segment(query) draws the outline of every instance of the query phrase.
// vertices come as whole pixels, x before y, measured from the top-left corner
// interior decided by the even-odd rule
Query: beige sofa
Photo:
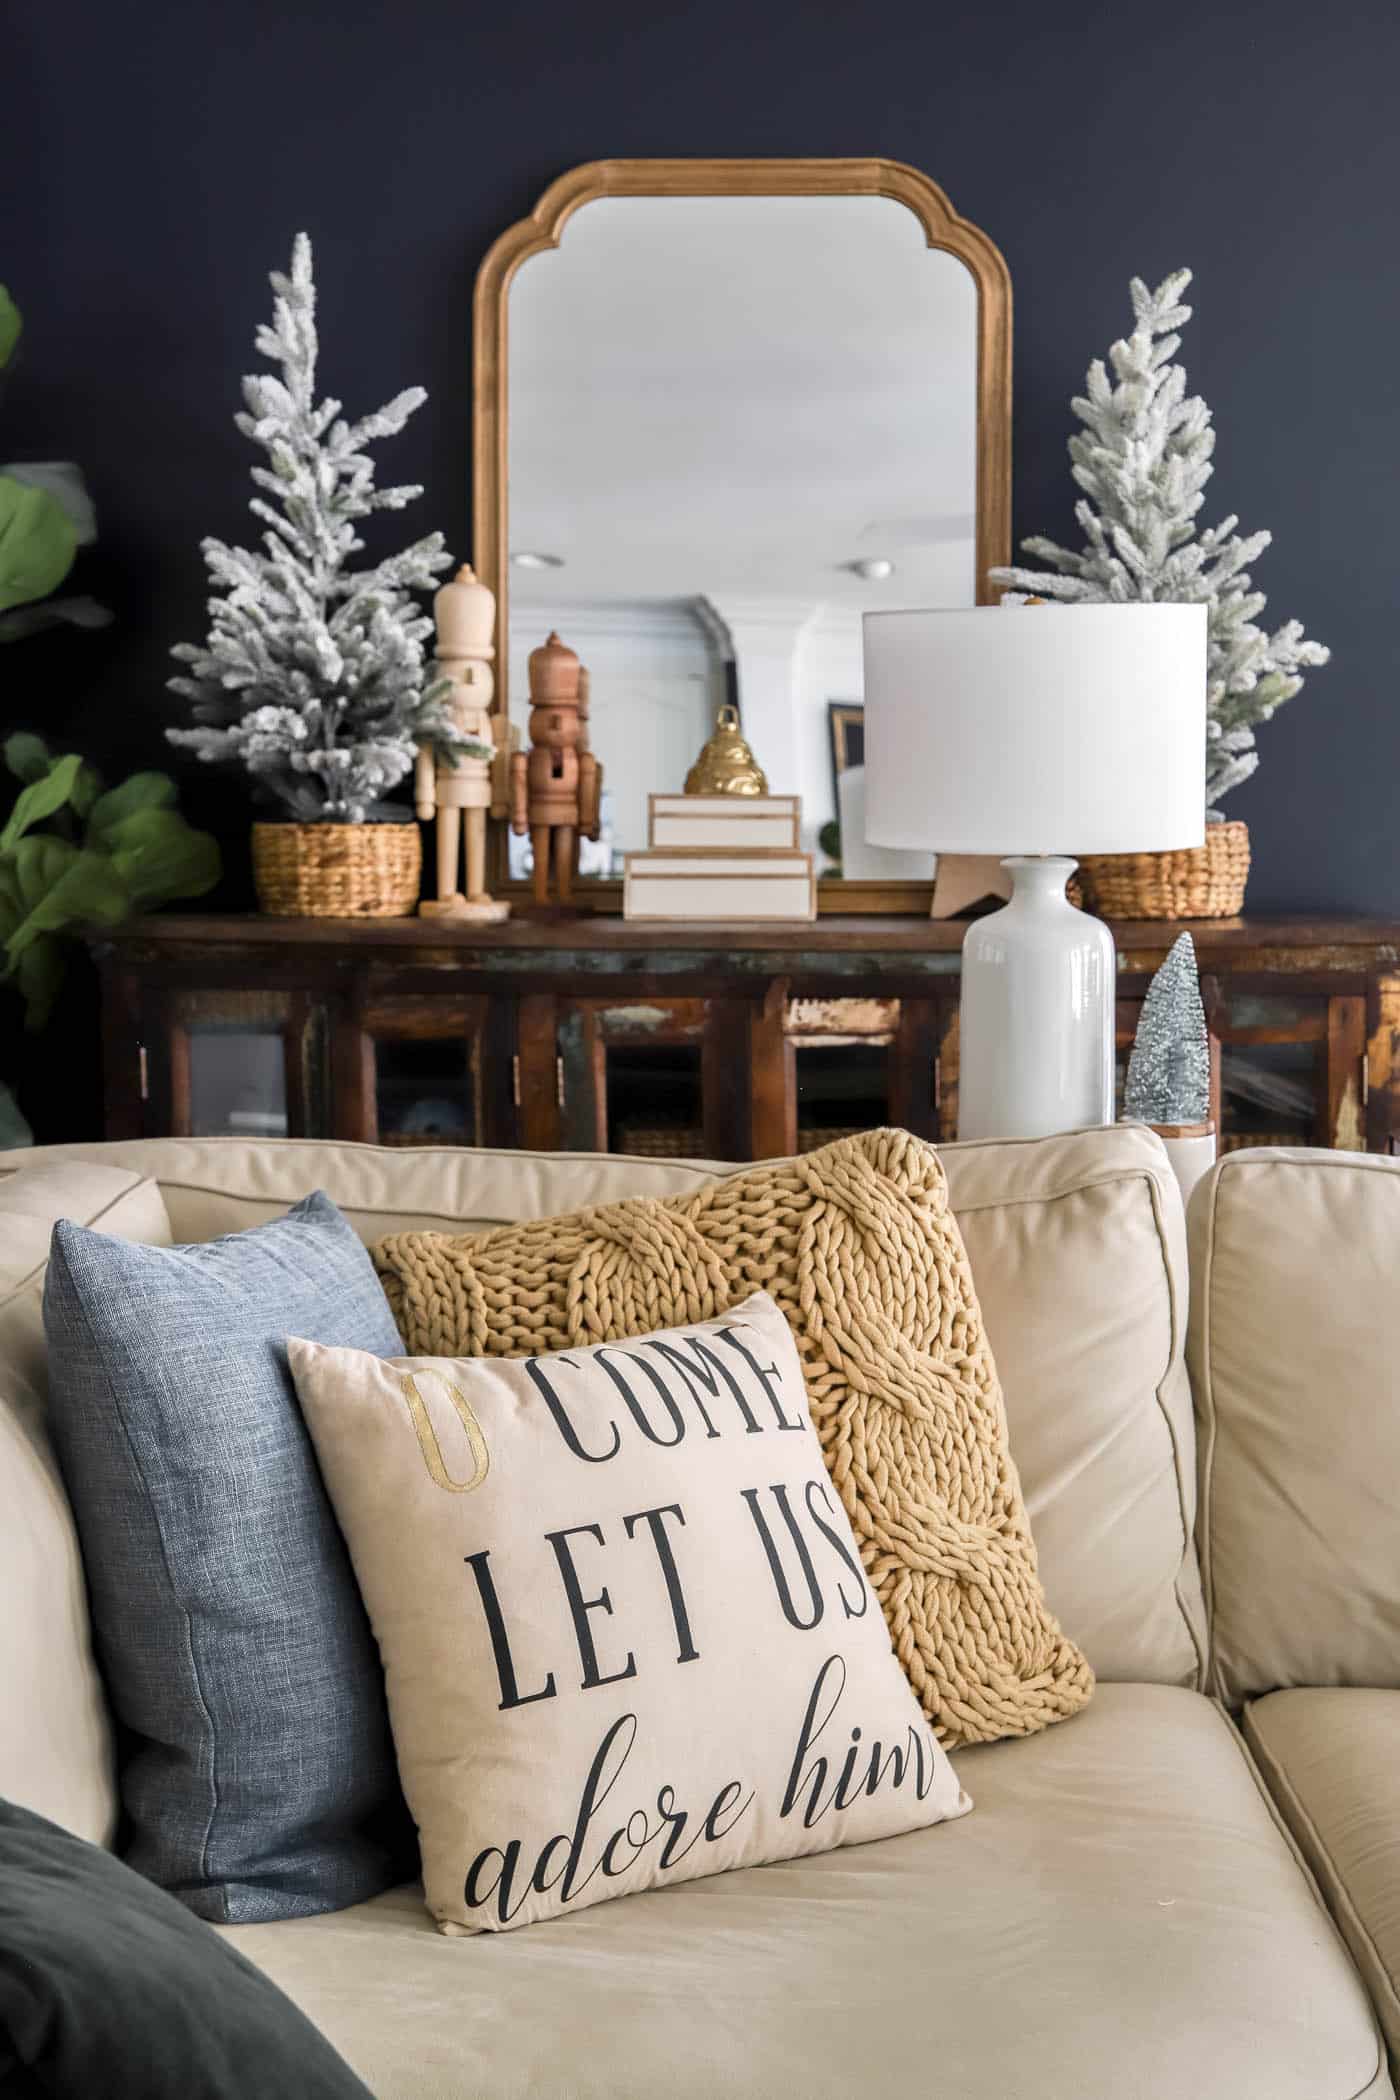
[[[1393,2093],[1381,2029],[1400,2053],[1400,1376],[1394,1368],[1400,1253],[1400,1163],[1323,1153],[1235,1154],[1199,1189],[1191,1207],[1189,1383],[1187,1234],[1171,1169],[1151,1134],[1127,1127],[1034,1143],[951,1147],[943,1155],[998,1362],[1049,1600],[1097,1667],[1100,1687],[1085,1713],[1036,1737],[959,1754],[975,1814],[920,1834],[606,1903],[568,1921],[465,1942],[437,1936],[411,1887],[332,1917],[233,1929],[230,1938],[308,2010],[382,2100],[768,2100],[908,2094],[943,2099],[1338,2100]],[[42,1263],[57,1214],[146,1241],[199,1239],[274,1215],[312,1187],[326,1187],[367,1237],[410,1224],[472,1226],[695,1185],[705,1167],[584,1157],[172,1139],[0,1155],[0,1792],[106,1842],[115,1816],[110,1725],[89,1646],[82,1573],[70,1517],[43,1433]]]

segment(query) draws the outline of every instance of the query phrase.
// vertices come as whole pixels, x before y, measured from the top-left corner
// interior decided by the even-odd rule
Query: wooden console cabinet
[[[415,919],[370,922],[159,916],[93,938],[104,994],[105,1119],[108,1137],[231,1133],[323,1136],[404,1144],[456,1143],[755,1158],[788,1154],[849,1129],[890,1121],[931,1137],[952,1137],[956,1122],[958,965],[962,923],[856,917],[789,926],[644,926],[607,918],[522,917],[490,930]],[[1311,1143],[1350,1149],[1400,1150],[1400,924],[1292,919],[1193,923],[1214,1050],[1216,1104],[1224,1144]],[[1180,928],[1172,924],[1118,923],[1120,1052],[1130,1045],[1145,984]]]

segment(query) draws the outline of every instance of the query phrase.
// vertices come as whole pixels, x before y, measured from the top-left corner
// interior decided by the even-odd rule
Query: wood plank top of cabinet
[[[805,923],[643,922],[602,915],[576,915],[531,911],[494,926],[421,918],[371,919],[280,918],[256,914],[152,915],[88,935],[94,952],[130,962],[180,954],[328,950],[407,965],[417,956],[459,953],[488,960],[490,956],[688,953],[826,956],[957,953],[968,923],[907,916],[832,916]],[[1295,916],[1219,920],[1110,922],[1121,959],[1161,956],[1181,931],[1190,931],[1203,964],[1215,955],[1234,968],[1321,970],[1400,965],[1400,920]]]

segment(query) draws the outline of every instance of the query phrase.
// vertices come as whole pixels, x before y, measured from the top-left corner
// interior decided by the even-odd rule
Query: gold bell
[[[684,788],[686,794],[757,796],[768,794],[768,782],[740,730],[737,708],[725,703],[718,710],[715,729],[686,777]]]

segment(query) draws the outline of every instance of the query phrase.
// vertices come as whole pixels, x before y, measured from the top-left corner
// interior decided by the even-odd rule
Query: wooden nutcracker
[[[559,903],[567,905],[571,899],[577,843],[580,834],[595,840],[599,834],[602,772],[588,739],[588,678],[576,654],[552,631],[544,645],[529,655],[531,749],[511,756],[511,825],[516,835],[530,834],[534,858],[533,885],[535,901],[543,904],[549,900],[551,869]]]
[[[486,889],[487,818],[493,801],[491,757],[467,755],[444,761],[427,746],[419,746],[415,780],[416,815],[424,823],[436,816],[437,899],[420,902],[420,914],[489,923],[505,920],[511,907],[488,896]],[[494,749],[498,724],[492,713],[495,595],[477,580],[470,565],[463,565],[453,580],[437,590],[434,603],[438,637],[437,672],[453,680],[454,689],[446,703],[460,732]],[[458,889],[459,855],[465,865],[465,893]]]

